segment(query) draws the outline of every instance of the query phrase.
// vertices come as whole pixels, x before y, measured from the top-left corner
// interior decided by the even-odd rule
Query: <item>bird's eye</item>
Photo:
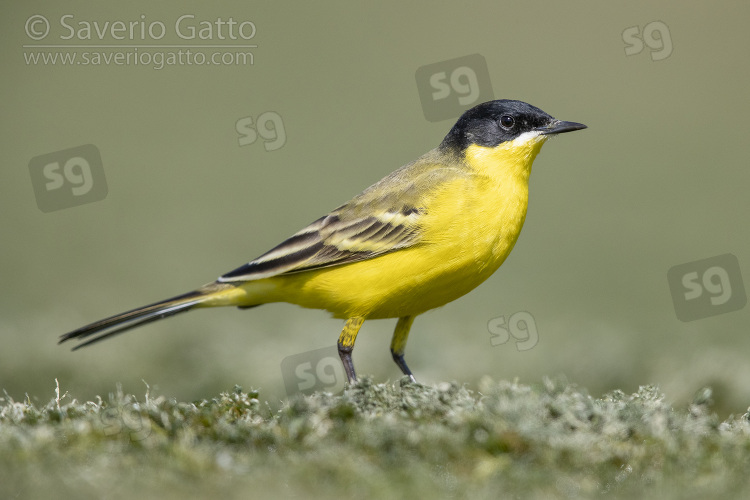
[[[509,115],[504,115],[500,117],[500,123],[503,128],[510,129],[515,123],[515,121],[513,117]]]

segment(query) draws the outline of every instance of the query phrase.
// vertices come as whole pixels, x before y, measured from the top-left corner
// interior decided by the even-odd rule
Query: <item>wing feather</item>
[[[437,188],[443,183],[461,176],[472,175],[467,170],[454,165],[448,166],[435,161],[436,154],[435,150],[394,172],[366,190],[352,200],[313,222],[258,258],[220,277],[219,282],[232,282],[256,280],[289,273],[295,273],[361,261],[418,244],[421,238],[420,220],[427,214],[422,202],[430,190]]]

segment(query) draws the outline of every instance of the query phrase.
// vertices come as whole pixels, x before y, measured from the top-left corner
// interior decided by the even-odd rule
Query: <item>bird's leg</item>
[[[364,317],[353,317],[348,319],[342,331],[337,343],[339,355],[344,366],[348,381],[351,384],[357,381],[352,359],[352,353],[357,334],[364,321]]]
[[[412,382],[416,382],[415,378],[405,362],[404,354],[409,332],[412,324],[415,318],[414,316],[404,316],[399,319],[393,335],[390,349],[392,354],[393,359],[405,375],[409,376]]]

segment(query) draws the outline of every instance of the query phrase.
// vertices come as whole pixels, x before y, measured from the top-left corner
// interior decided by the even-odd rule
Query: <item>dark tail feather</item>
[[[59,343],[74,339],[82,339],[95,335],[95,337],[74,347],[73,350],[98,342],[112,336],[142,325],[183,312],[190,310],[203,301],[207,294],[199,289],[192,292],[119,314],[84,326],[61,336]]]

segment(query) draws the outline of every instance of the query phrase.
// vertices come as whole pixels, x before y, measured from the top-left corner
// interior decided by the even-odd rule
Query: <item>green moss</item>
[[[476,394],[455,383],[424,386],[404,380],[378,385],[366,378],[340,395],[322,394],[292,397],[276,413],[260,402],[258,391],[236,388],[211,399],[187,403],[148,393],[141,400],[118,389],[104,400],[81,403],[60,392],[44,407],[0,397],[0,497],[94,497],[129,498],[142,495],[243,497],[243,493],[303,497],[356,496],[364,498],[401,497],[420,495],[475,497],[520,496],[525,498],[621,496],[683,498],[742,496],[750,492],[750,413],[720,423],[711,410],[710,390],[702,390],[686,409],[673,409],[656,387],[646,386],[630,396],[618,390],[597,399],[562,380],[545,380],[539,387],[486,379]]]

